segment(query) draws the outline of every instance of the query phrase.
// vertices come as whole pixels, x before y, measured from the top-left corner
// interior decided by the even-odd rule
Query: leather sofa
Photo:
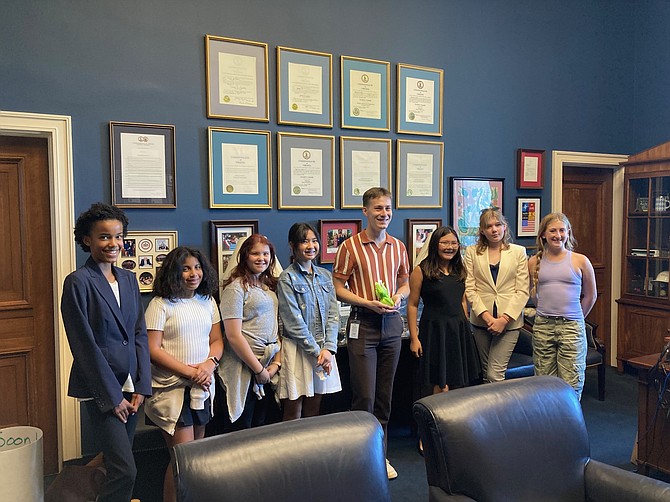
[[[373,415],[362,411],[353,411],[284,422],[216,436],[177,445],[174,449],[174,471],[177,499],[182,502],[225,501],[236,502],[265,501],[373,501],[386,502],[391,500],[386,469],[382,429]]]
[[[580,405],[572,388],[557,377],[537,376],[466,388],[426,397],[416,402],[412,407],[423,443],[430,501],[473,501],[612,502],[670,501],[670,485],[590,459],[589,440]]]

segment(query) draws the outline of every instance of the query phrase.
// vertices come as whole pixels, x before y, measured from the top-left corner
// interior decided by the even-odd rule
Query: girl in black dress
[[[407,306],[407,313],[410,335],[410,350],[420,361],[420,375],[421,383],[431,387],[434,394],[477,383],[481,376],[481,369],[477,351],[467,317],[467,303],[465,295],[465,284],[466,272],[460,250],[460,242],[455,230],[450,227],[440,227],[433,233],[429,242],[427,256],[413,271],[410,277],[410,293]],[[420,323],[417,328],[418,308],[420,299],[424,302]]]

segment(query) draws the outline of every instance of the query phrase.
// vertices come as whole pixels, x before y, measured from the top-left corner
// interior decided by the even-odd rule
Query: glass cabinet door
[[[626,260],[625,279],[623,286],[625,293],[668,300],[669,294],[668,272],[670,268],[670,176],[629,179],[628,187]]]

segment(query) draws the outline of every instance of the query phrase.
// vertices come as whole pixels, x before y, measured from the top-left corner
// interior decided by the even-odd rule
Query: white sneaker
[[[386,459],[386,466],[388,479],[390,480],[394,479],[398,477],[398,474],[394,467],[391,465],[388,459]]]

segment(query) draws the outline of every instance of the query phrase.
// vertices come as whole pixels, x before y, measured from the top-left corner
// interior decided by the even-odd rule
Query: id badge
[[[354,321],[350,322],[349,327],[349,338],[352,339],[358,339],[359,335],[360,321],[355,320],[357,321]]]

